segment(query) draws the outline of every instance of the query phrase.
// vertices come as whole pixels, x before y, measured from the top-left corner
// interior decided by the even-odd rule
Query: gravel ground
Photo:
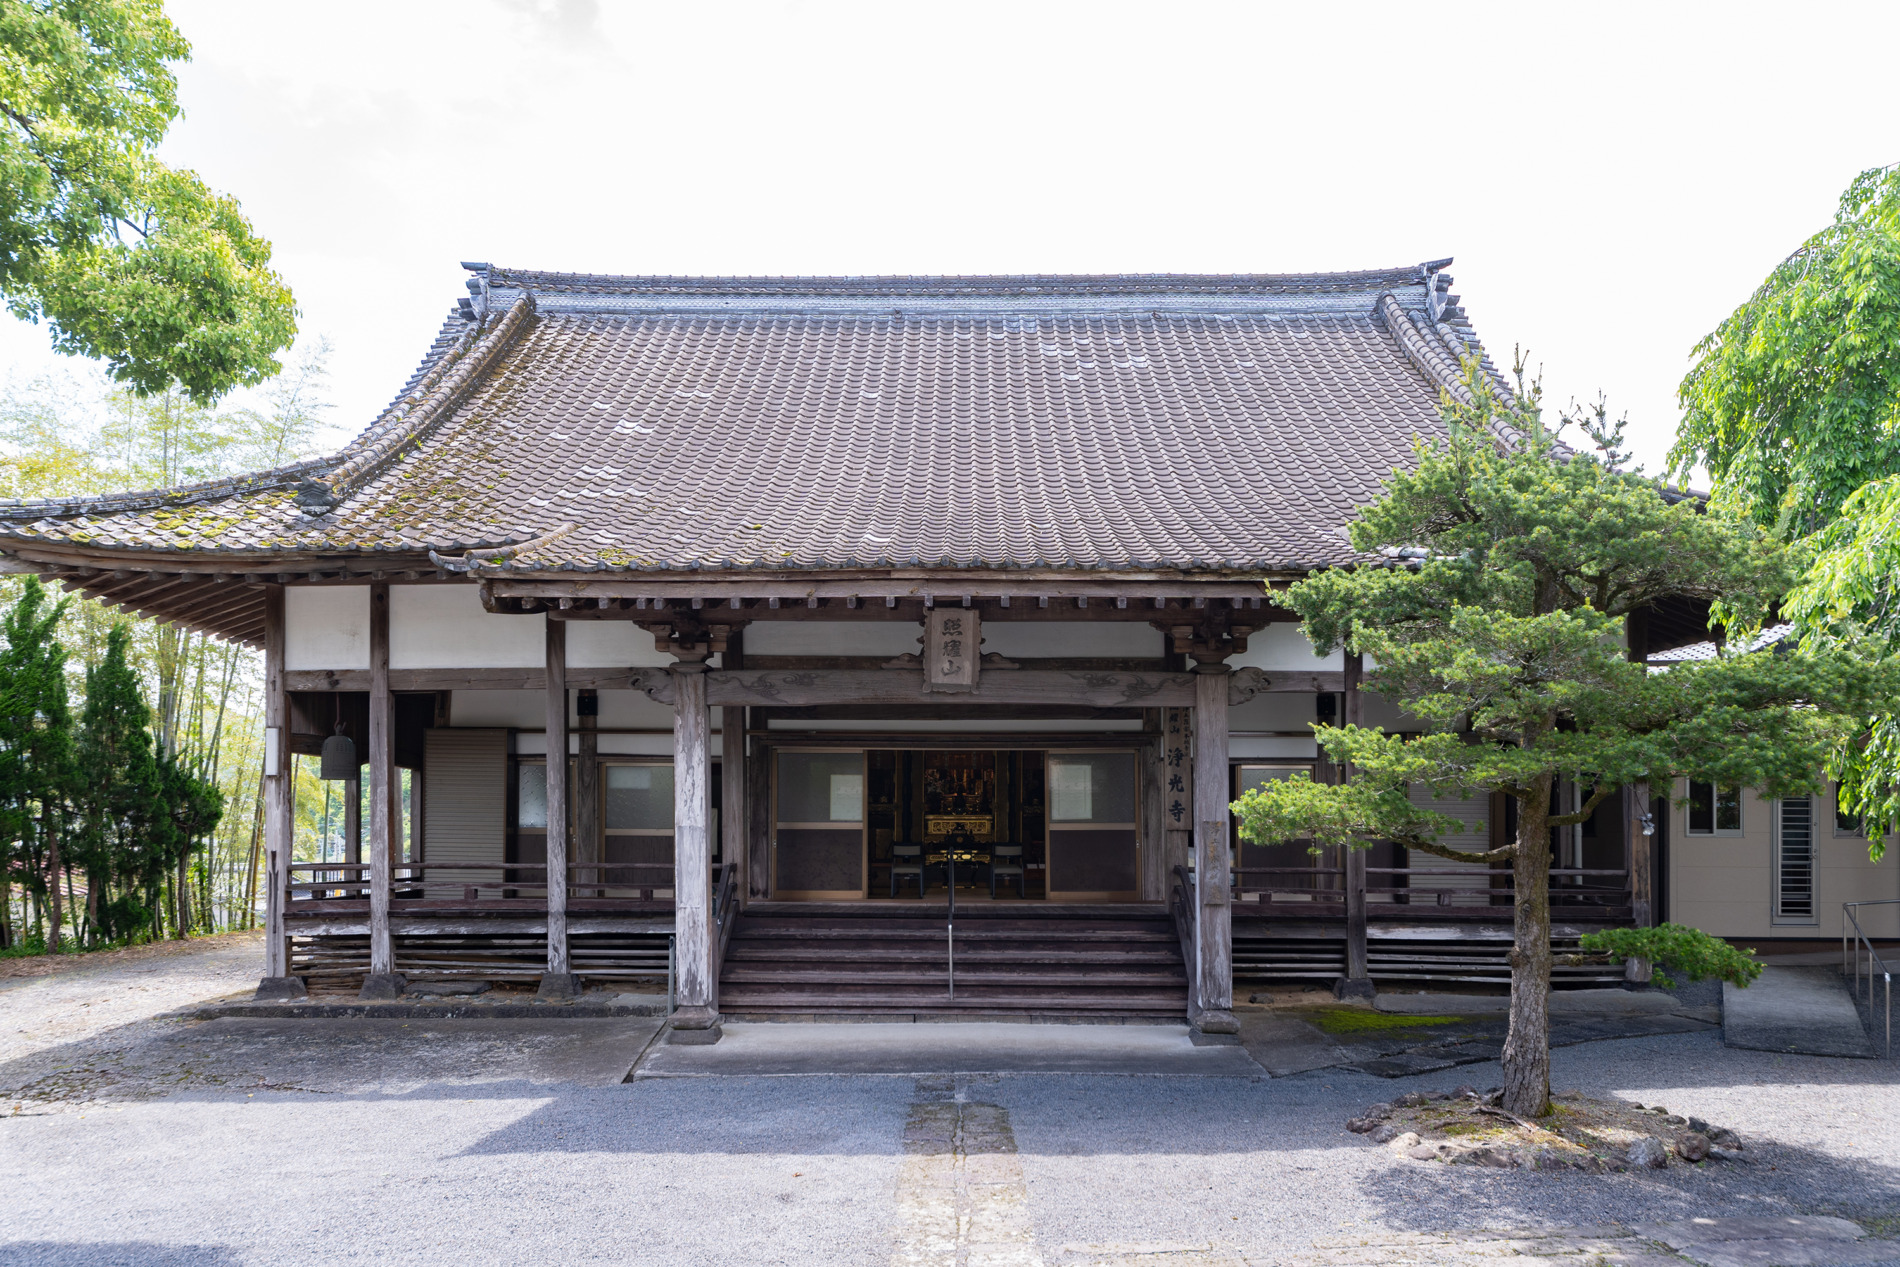
[[[198,955],[0,987],[0,1088],[38,1089],[0,1129],[0,1264],[270,1264],[547,1262],[889,1264],[904,1194],[906,1128],[921,1101],[998,1105],[995,1130],[1012,1138],[1033,1239],[1018,1262],[1069,1263],[1075,1246],[1178,1246],[1141,1263],[1295,1259],[1318,1239],[1361,1233],[1463,1232],[1723,1215],[1846,1214],[1893,1236],[1900,1217],[1900,1065],[1727,1050],[1713,1033],[1587,1043],[1555,1052],[1556,1085],[1695,1114],[1742,1131],[1756,1162],[1616,1175],[1488,1171],[1401,1160],[1343,1129],[1346,1116],[1393,1094],[1496,1079],[1495,1065],[1472,1065],[1396,1082],[1333,1069],[1269,1079],[1001,1075],[960,1078],[950,1090],[909,1078],[825,1076],[612,1081],[614,1068],[638,1060],[649,1033],[632,1022],[412,1023],[396,1021],[176,1021],[151,1016],[193,992],[185,961],[204,963],[195,997],[220,994],[255,972],[255,949]]]
[[[0,1068],[38,1052],[50,1052],[65,1044],[82,1043],[123,1026],[139,1026],[153,1016],[188,1004],[253,989],[261,972],[262,934],[246,932],[87,954],[0,960]]]

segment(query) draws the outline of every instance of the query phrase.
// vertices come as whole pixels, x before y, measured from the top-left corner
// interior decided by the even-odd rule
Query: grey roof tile
[[[1409,455],[1414,435],[1439,433],[1437,401],[1477,345],[1460,310],[1457,330],[1428,311],[1429,274],[1418,266],[1361,273],[1284,276],[760,279],[620,278],[494,270],[486,275],[489,315],[479,324],[451,321],[393,406],[335,458],[196,488],[0,508],[0,538],[113,548],[274,553],[446,554],[520,544],[482,570],[961,568],[1275,571],[1351,560],[1341,527]]]

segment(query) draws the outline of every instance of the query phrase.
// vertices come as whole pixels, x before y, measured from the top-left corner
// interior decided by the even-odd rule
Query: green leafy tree
[[[62,864],[59,848],[74,776],[65,651],[56,633],[68,604],[51,602],[37,576],[29,576],[0,625],[6,646],[0,652],[0,839],[8,848],[4,877],[7,884],[19,883],[51,918],[46,943],[55,949],[60,946],[63,917],[59,880]]]
[[[1900,398],[1900,166],[1863,171],[1843,194],[1834,220],[1779,264],[1754,293],[1696,348],[1696,362],[1680,388],[1685,414],[1672,458],[1681,472],[1704,463],[1715,478],[1715,501],[1807,546],[1815,555],[1805,581],[1790,594],[1783,613],[1799,623],[1810,646],[1825,643],[1882,655],[1900,651]],[[1900,827],[1900,717],[1880,707],[1832,755],[1843,808],[1863,816],[1873,858],[1882,856],[1885,835]]]
[[[0,294],[17,317],[47,321],[59,351],[104,360],[115,377],[143,395],[177,386],[196,401],[206,402],[234,387],[261,382],[280,369],[276,356],[296,334],[291,294],[270,266],[270,244],[256,235],[235,201],[208,188],[195,173],[161,164],[154,152],[179,112],[173,64],[189,57],[189,46],[154,0],[0,0]]]
[[[1409,737],[1356,726],[1316,727],[1323,748],[1352,772],[1346,783],[1275,782],[1235,802],[1245,838],[1264,843],[1310,838],[1314,847],[1362,848],[1381,840],[1462,863],[1509,864],[1513,875],[1514,935],[1509,1031],[1503,1052],[1505,1108],[1524,1117],[1548,1111],[1551,828],[1583,822],[1619,787],[1640,782],[1667,788],[1682,774],[1787,795],[1811,789],[1842,724],[1840,711],[1864,706],[1880,688],[1880,674],[1840,654],[1737,654],[1656,672],[1628,658],[1620,640],[1627,615],[1677,597],[1720,601],[1734,628],[1757,624],[1794,575],[1793,560],[1758,527],[1712,513],[1594,455],[1570,453],[1545,429],[1535,387],[1502,393],[1473,365],[1467,369],[1468,404],[1445,399],[1448,440],[1418,447],[1414,469],[1397,472],[1350,527],[1353,546],[1378,564],[1322,571],[1284,594],[1315,644],[1366,654],[1377,661],[1365,684],[1418,720],[1424,732]],[[1486,852],[1450,847],[1440,838],[1470,827],[1414,803],[1418,787],[1440,796],[1502,793],[1516,802],[1516,840]],[[1574,781],[1582,801],[1576,812],[1553,812],[1559,780]],[[1597,427],[1600,450],[1614,450],[1620,428]]]

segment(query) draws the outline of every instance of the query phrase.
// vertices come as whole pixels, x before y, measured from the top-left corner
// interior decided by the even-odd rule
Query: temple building
[[[1345,526],[1422,438],[1441,436],[1440,394],[1464,392],[1462,362],[1495,374],[1439,261],[1385,270],[1319,275],[741,279],[554,274],[469,264],[468,288],[393,405],[337,455],[231,480],[141,493],[0,505],[0,545],[12,570],[35,570],[124,609],[262,648],[266,664],[267,994],[320,981],[390,998],[407,975],[533,982],[551,996],[672,968],[678,1033],[716,1039],[721,1015],[945,1012],[1185,1016],[1202,1031],[1229,1031],[1235,978],[1307,978],[1350,991],[1393,982],[1505,980],[1511,876],[1381,848],[1341,856],[1239,843],[1227,805],[1245,787],[1300,774],[1335,779],[1309,727],[1336,718],[1406,729],[1406,720],[1360,687],[1356,659],[1317,654],[1275,592],[1318,568],[1357,564]],[[1562,841],[1553,891],[1556,937],[1662,916],[1672,818],[1625,797]],[[298,860],[292,833],[292,760],[327,753],[368,782],[370,808],[343,860]],[[1654,610],[1633,634],[1658,653],[1707,639],[1707,610]],[[1449,804],[1480,845],[1508,828],[1503,814],[1478,801]]]

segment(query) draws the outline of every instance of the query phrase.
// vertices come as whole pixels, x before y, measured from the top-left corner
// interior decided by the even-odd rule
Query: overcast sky
[[[261,3],[257,0],[167,0],[196,55],[180,72],[185,113],[164,153],[242,200],[296,294],[305,333],[330,338],[337,439],[364,426],[402,382],[463,287],[459,259],[573,271],[715,274],[1338,271],[1455,256],[1456,289],[1499,362],[1529,348],[1556,403],[1606,392],[1653,465],[1669,445],[1687,353],[1791,249],[1830,218],[1839,192],[1860,169],[1900,161],[1900,102],[1893,89],[1900,6],[1602,4],[1040,4],[616,3],[612,0],[493,0]],[[40,331],[0,328],[0,359],[20,372],[50,361]]]

